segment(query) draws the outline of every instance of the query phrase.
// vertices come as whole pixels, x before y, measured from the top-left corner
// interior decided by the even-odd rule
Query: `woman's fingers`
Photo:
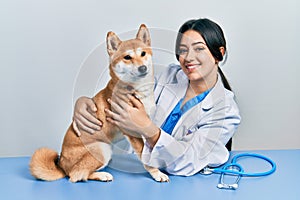
[[[94,112],[94,114],[97,110],[97,109],[96,105],[92,99],[88,99],[90,100],[86,100],[86,104],[88,109],[92,111],[90,112]]]
[[[110,120],[107,120],[111,122],[112,120],[115,121],[122,121],[122,120],[121,116],[117,113],[110,111],[112,110],[106,109],[105,108],[106,118]]]
[[[77,121],[84,126],[90,129],[95,130],[93,132],[97,131],[101,129],[102,123],[100,124],[97,123],[99,122],[96,123],[92,121],[90,120],[92,119],[88,119],[83,116],[79,116]]]
[[[72,125],[75,132],[78,137],[82,136],[81,135],[81,132],[79,130],[77,126],[77,124],[74,120],[72,124]]]
[[[87,111],[79,113],[81,114],[75,117],[79,118],[77,119],[79,120],[85,125],[89,126],[90,128],[97,129],[96,127],[98,127],[102,126],[102,122],[96,118],[96,113],[91,113]]]
[[[113,119],[109,117],[107,117],[106,120],[110,123],[116,126],[119,126],[119,122],[118,122]]]
[[[96,131],[101,129],[102,123],[101,121],[97,119],[96,114],[97,109],[96,105],[92,99],[87,97],[81,97],[76,101],[75,105],[73,117],[73,126],[74,130],[79,137],[82,130],[89,132],[87,133],[93,133]]]
[[[111,106],[111,110],[112,110],[116,113],[121,114],[126,111],[124,109],[122,106],[126,106],[121,102],[124,102],[120,99],[115,99],[115,101],[113,101],[110,99],[106,100],[109,102]]]
[[[74,127],[74,122],[75,124],[75,128],[74,130],[79,137],[81,134],[82,132],[80,131],[84,131],[90,134],[93,134],[97,131],[101,130],[101,128],[97,129],[90,128],[87,126],[83,124],[79,121],[74,121],[73,124],[73,129]],[[76,131],[75,129],[77,128],[78,131]],[[80,135],[78,135],[78,133],[79,131]]]
[[[73,120],[73,126],[74,130],[79,137],[81,134],[81,130],[85,131],[91,134],[93,134],[97,131],[101,130],[102,122],[99,120],[92,114],[86,111],[85,112],[75,113]]]
[[[130,101],[133,105],[133,107],[135,107],[140,108],[143,104],[142,103],[139,99],[132,95],[129,94],[127,95]]]

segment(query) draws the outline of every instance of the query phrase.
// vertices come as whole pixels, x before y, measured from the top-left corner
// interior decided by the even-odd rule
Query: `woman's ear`
[[[215,63],[217,64],[221,61],[222,61],[223,58],[225,54],[225,49],[222,45],[219,49],[221,53],[222,57],[221,60],[217,60],[219,59],[215,58]]]
[[[225,48],[223,46],[219,48],[220,51],[223,57],[225,54]]]

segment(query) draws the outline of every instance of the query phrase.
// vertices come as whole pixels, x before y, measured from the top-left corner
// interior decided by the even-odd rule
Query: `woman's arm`
[[[155,146],[152,149],[151,146],[145,145],[142,154],[142,160],[144,164],[164,169],[171,174],[178,175],[189,176],[195,174],[208,165],[219,165],[224,163],[228,160],[229,153],[225,146],[227,142],[233,135],[240,122],[240,118],[238,110],[235,104],[225,106],[220,104],[215,106],[209,113],[197,123],[194,130],[185,130],[185,124],[181,125],[182,129],[180,130],[185,132],[182,137],[174,137],[161,130],[161,134]]]

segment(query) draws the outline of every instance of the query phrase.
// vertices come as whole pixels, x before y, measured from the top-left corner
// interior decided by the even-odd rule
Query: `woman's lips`
[[[201,65],[199,64],[186,64],[186,67],[189,72],[191,72],[195,69]]]

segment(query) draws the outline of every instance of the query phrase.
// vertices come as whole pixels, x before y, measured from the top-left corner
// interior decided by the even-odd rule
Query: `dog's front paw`
[[[157,171],[150,173],[154,180],[158,182],[170,182],[168,175],[165,174],[158,170]]]
[[[113,176],[110,173],[106,172],[95,172],[93,173],[89,176],[90,181],[91,180],[97,180],[105,182],[108,182],[113,180]]]
[[[72,171],[69,175],[70,178],[69,179],[70,182],[74,183],[80,181],[86,181],[88,180],[89,172],[86,170],[82,170],[84,171]]]

